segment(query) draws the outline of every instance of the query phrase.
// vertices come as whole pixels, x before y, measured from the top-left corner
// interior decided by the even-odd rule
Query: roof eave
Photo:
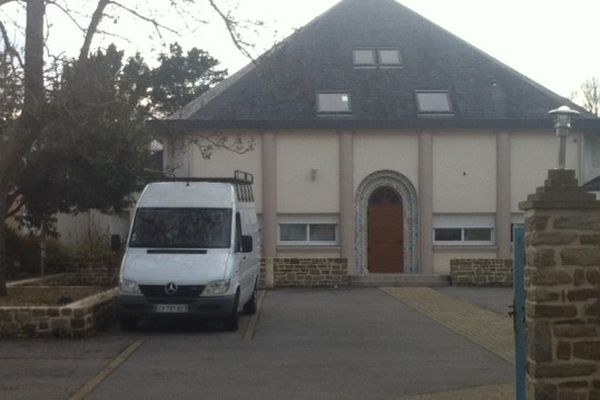
[[[183,120],[179,119],[161,120],[153,120],[148,122],[152,130],[160,135],[193,133],[226,129],[249,130],[266,130],[299,129],[316,130],[321,129],[344,130],[383,129],[490,129],[494,130],[541,129],[552,131],[553,127],[552,121],[548,118],[540,119],[468,119],[444,118],[440,119],[383,120],[329,119],[305,120]],[[600,119],[579,119],[573,122],[573,129],[578,131],[595,133],[600,132]]]

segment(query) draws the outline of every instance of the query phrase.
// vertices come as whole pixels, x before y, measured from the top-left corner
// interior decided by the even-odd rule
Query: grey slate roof
[[[346,120],[341,124],[375,125],[418,124],[420,119],[416,110],[415,90],[449,90],[454,116],[434,123],[465,126],[471,121],[505,121],[549,120],[547,111],[565,104],[582,112],[582,119],[591,119],[595,128],[597,119],[577,106],[503,64],[393,0],[343,0],[335,6],[242,70],[200,97],[169,118],[174,123],[190,123],[194,121],[240,127],[256,126],[259,121],[271,126],[282,125],[302,127],[336,125],[331,119]],[[404,67],[389,69],[363,69],[354,67],[352,50],[361,47],[390,47],[400,49]],[[352,112],[351,116],[325,117],[316,114],[316,93],[320,91],[344,91],[350,93]]]

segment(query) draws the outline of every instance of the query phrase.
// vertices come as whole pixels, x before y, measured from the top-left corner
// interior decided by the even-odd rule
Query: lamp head
[[[555,117],[555,126],[556,132],[558,136],[567,136],[571,127],[571,119],[581,114],[577,111],[572,109],[565,105],[564,105],[556,109],[549,111],[548,114]]]

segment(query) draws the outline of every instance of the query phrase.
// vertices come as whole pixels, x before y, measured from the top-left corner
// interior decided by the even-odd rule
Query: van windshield
[[[129,247],[160,248],[229,248],[231,239],[231,222],[232,210],[226,208],[222,209],[214,208],[139,208],[136,213],[130,240]]]

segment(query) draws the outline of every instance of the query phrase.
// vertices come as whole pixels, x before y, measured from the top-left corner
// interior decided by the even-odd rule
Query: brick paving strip
[[[422,287],[389,287],[380,289],[398,300],[435,321],[445,326],[460,335],[492,352],[510,363],[514,363],[514,332],[511,318],[482,308],[472,303],[452,297],[430,288]]]
[[[442,392],[413,395],[399,398],[394,400],[484,400],[509,400],[514,399],[515,390],[513,384],[501,384],[497,385],[487,385],[464,389]]]
[[[398,300],[471,341],[485,348],[510,363],[514,363],[514,332],[511,318],[482,308],[472,303],[452,297],[430,288],[418,287],[390,287],[380,289]],[[488,385],[456,390],[407,396],[396,400],[507,400],[514,399],[514,384],[508,384]]]

